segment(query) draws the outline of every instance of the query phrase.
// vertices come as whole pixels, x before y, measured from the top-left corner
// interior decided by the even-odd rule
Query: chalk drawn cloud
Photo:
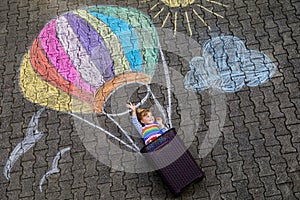
[[[240,90],[245,85],[250,87],[254,87],[262,84],[268,81],[273,76],[276,71],[276,65],[264,54],[260,52],[252,50],[248,50],[245,46],[244,42],[238,38],[233,36],[220,36],[208,40],[203,46],[203,50],[202,57],[194,57],[190,62],[190,71],[186,74],[184,83],[186,88],[192,91],[196,91],[200,92],[210,88],[220,90],[226,92],[235,92]]]

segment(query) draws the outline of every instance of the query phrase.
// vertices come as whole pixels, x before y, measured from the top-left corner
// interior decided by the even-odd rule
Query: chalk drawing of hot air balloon
[[[154,74],[160,52],[163,59],[164,66],[167,66],[160,48],[158,35],[151,21],[148,16],[133,8],[125,8],[117,6],[94,6],[79,10],[71,11],[63,14],[53,19],[45,26],[34,40],[30,49],[23,59],[21,64],[20,73],[20,87],[25,97],[31,101],[40,105],[59,111],[66,112],[78,118],[74,113],[90,113],[95,112],[99,114],[105,114],[103,108],[107,99],[114,91],[123,86],[132,83],[136,83],[147,85],[148,93],[142,101],[149,97],[150,89],[149,85]],[[171,111],[170,90],[168,90],[169,106],[168,110],[169,124],[171,124]],[[106,131],[101,129],[114,138],[125,144],[125,143]],[[139,150],[130,138],[124,131],[136,150]],[[164,73],[168,75],[167,67],[165,67]],[[164,112],[164,120],[168,120]],[[168,88],[171,88],[168,80]],[[157,101],[157,105],[162,108]],[[116,123],[121,130],[123,129]],[[115,121],[109,116],[111,120]]]
[[[135,143],[130,135],[114,117],[128,116],[129,110],[106,113],[105,107],[109,99],[119,90],[128,85],[141,85],[146,87],[146,95],[136,102],[136,106],[141,106],[150,96],[154,101],[155,105],[168,128],[172,128],[171,93],[178,90],[180,97],[178,101],[183,102],[178,106],[182,106],[191,99],[189,103],[193,108],[184,107],[181,118],[185,131],[179,130],[185,134],[184,142],[192,143],[194,135],[198,122],[192,123],[198,119],[197,114],[191,120],[188,114],[198,113],[194,96],[190,93],[185,94],[180,86],[171,88],[171,76],[177,81],[176,73],[170,74],[159,40],[158,33],[149,17],[136,9],[116,6],[94,6],[61,14],[47,23],[34,40],[30,49],[23,58],[20,69],[20,87],[25,97],[32,102],[54,110],[64,112],[100,131],[95,134],[83,129],[79,134],[87,150],[100,160],[97,156],[104,155],[105,159],[101,161],[115,169],[131,172],[146,172],[154,169],[148,166],[140,152],[140,148]],[[111,120],[123,134],[126,138],[118,137],[99,125],[94,121],[100,114]],[[164,105],[160,103],[151,90],[150,86],[158,75],[164,81],[163,85],[166,90]],[[122,147],[109,143],[111,139],[117,140]],[[125,108],[126,102],[130,99],[123,98],[119,104],[123,103]],[[109,137],[103,137],[102,133],[106,134]],[[137,164],[132,163],[134,158]],[[158,62],[160,57],[162,65]],[[124,163],[118,164],[123,159]],[[129,147],[133,151],[127,151]],[[136,166],[133,170],[132,164]],[[178,159],[174,157],[173,161]],[[120,154],[120,158],[116,156]]]
[[[46,25],[35,39],[30,50],[24,57],[20,71],[20,85],[25,97],[31,101],[58,111],[79,112],[87,111],[85,112],[95,111],[101,114],[103,104],[108,95],[115,89],[120,86],[132,82],[141,82],[146,84],[150,82],[155,70],[158,58],[158,39],[157,34],[151,22],[146,15],[134,9],[115,6],[96,6],[81,10],[73,11],[63,14],[52,20]]]

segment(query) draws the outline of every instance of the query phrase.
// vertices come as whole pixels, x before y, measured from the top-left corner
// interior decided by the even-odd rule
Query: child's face
[[[144,116],[143,117],[141,120],[141,123],[146,124],[150,124],[154,123],[154,117],[152,113],[150,112],[149,112]]]

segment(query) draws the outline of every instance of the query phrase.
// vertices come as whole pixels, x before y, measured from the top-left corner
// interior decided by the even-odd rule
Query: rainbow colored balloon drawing
[[[31,101],[42,106],[46,106],[55,110],[69,112],[94,112],[101,113],[106,98],[117,88],[125,84],[133,82],[138,82],[148,84],[153,76],[158,59],[159,46],[159,42],[157,34],[151,21],[148,16],[134,9],[115,6],[95,6],[80,10],[72,11],[61,15],[53,19],[45,26],[34,40],[30,49],[23,59],[20,70],[20,86],[25,97]]]
[[[53,19],[45,26],[34,40],[30,49],[23,58],[20,69],[20,86],[24,96],[32,102],[57,111],[65,112],[103,132],[138,153],[139,149],[127,132],[114,120],[112,116],[121,116],[129,113],[129,110],[121,113],[108,114],[104,110],[106,101],[121,87],[133,83],[147,86],[147,95],[135,106],[139,106],[146,101],[150,94],[155,98],[149,86],[157,66],[159,52],[163,61],[163,68],[168,90],[168,118],[158,100],[155,105],[160,108],[165,122],[172,126],[171,117],[171,90],[169,76],[167,67],[156,30],[148,16],[135,9],[116,6],[94,6],[83,9],[67,12]],[[96,114],[105,114],[124,134],[131,145],[117,137],[114,134],[77,114]]]

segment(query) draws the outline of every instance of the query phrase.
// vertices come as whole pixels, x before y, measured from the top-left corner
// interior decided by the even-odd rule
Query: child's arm
[[[134,125],[136,129],[139,133],[140,135],[142,132],[142,126],[138,120],[137,118],[136,109],[135,105],[130,102],[131,103],[126,104],[127,107],[131,109],[132,113],[131,120]]]
[[[130,102],[131,103],[126,104],[127,108],[130,108],[132,112],[132,117],[136,117],[137,116],[136,113],[136,109],[135,105]]]
[[[139,134],[142,135],[142,126],[138,120],[136,116],[132,116],[131,119],[132,122]]]

